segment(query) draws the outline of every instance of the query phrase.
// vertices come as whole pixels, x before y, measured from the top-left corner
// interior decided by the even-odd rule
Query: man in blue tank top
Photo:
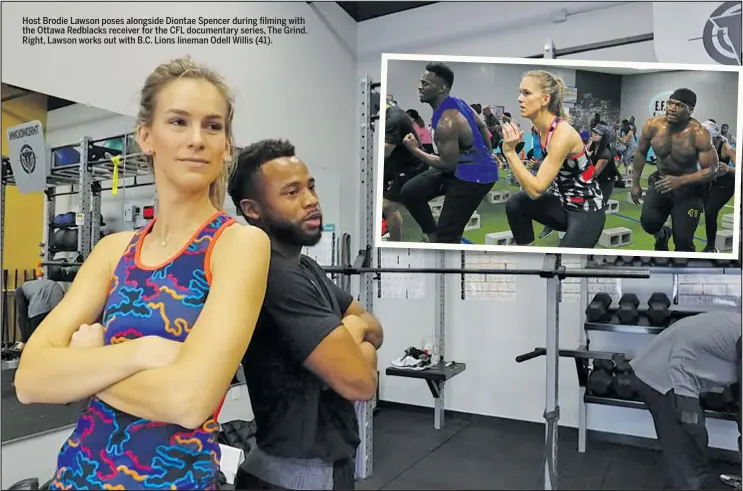
[[[436,155],[428,154],[419,148],[415,135],[408,135],[405,140],[406,145],[416,157],[431,167],[405,184],[401,191],[403,203],[431,242],[444,243],[460,243],[464,228],[484,198],[498,179],[498,165],[492,153],[492,147],[485,123],[466,102],[450,95],[454,79],[454,72],[446,64],[430,62],[426,67],[426,71],[421,78],[419,89],[420,101],[428,104],[433,108],[432,127],[432,138]],[[445,195],[443,207],[437,224],[428,203],[432,198]]]

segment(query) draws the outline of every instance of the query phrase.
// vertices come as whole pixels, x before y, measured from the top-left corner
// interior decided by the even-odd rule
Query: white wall
[[[35,15],[39,6],[17,3],[3,6],[3,81],[133,117],[136,111],[136,92],[149,71],[165,59],[189,52],[223,72],[238,90],[237,140],[243,145],[264,137],[290,137],[316,174],[320,168],[338,191],[325,208],[337,208],[343,228],[354,235],[352,250],[357,250],[359,221],[358,126],[352,116],[344,117],[343,107],[357,106],[358,77],[368,74],[379,81],[382,52],[519,57],[540,54],[542,39],[552,38],[559,49],[653,32],[652,3],[540,2],[446,2],[359,23],[357,33],[352,21],[332,3],[221,4],[221,15],[305,15],[311,35],[301,38],[282,38],[268,49],[229,46],[176,48],[164,46],[47,47],[42,49],[18,45],[21,15]],[[546,316],[544,280],[518,276],[515,301],[461,301],[458,276],[447,280],[447,359],[468,363],[468,370],[447,384],[447,409],[539,422],[544,408],[545,358],[516,365],[514,357],[544,344]],[[432,276],[424,276],[425,298],[421,300],[375,299],[375,313],[386,327],[385,344],[380,352],[381,399],[427,406],[434,403],[423,381],[386,377],[382,367],[433,332],[435,295]],[[654,437],[653,427],[646,412],[598,406],[589,409],[589,428]],[[171,14],[172,4],[47,4],[43,8],[46,16],[71,15],[71,9],[83,9],[91,17],[131,15],[145,17]],[[560,360],[561,424],[577,426],[578,389],[573,359]],[[629,61],[653,61],[652,42],[579,54],[569,58]],[[565,302],[560,310],[562,348],[574,349],[578,344],[582,309],[578,303]],[[594,336],[593,349],[626,350],[630,354],[650,337],[609,334]],[[82,59],[124,60],[122,69],[107,77],[94,77],[81,70]],[[711,445],[735,449],[735,426],[710,420]],[[648,291],[671,291],[671,277],[660,277],[626,289]],[[519,267],[540,267],[543,255],[509,255],[505,259]],[[210,15],[215,7],[191,3],[178,5],[182,15]],[[566,22],[552,23],[550,13],[563,7],[570,13]],[[459,253],[447,254],[448,267],[459,267]],[[52,139],[66,140],[65,127],[49,132]],[[68,130],[76,140],[84,129]],[[433,266],[433,254],[426,252],[427,266]],[[83,128],[90,133],[103,122]],[[451,24],[452,18],[468,20]]]
[[[301,2],[229,3],[211,4],[207,2],[179,4],[175,13],[173,2],[138,4],[94,3],[25,3],[3,5],[2,54],[3,82],[63,98],[122,115],[134,116],[137,110],[138,92],[147,75],[159,64],[172,58],[188,54],[216,69],[226,77],[236,93],[235,137],[238,144],[245,145],[263,138],[287,138],[296,145],[299,156],[307,162],[313,172],[332,177],[340,200],[357,203],[358,128],[328,109],[328,104],[338,107],[354,107],[358,99],[355,52],[355,22],[333,3],[308,4]],[[94,18],[163,17],[175,14],[186,17],[301,17],[305,18],[308,35],[271,36],[272,46],[214,45],[60,45],[32,46],[20,44],[22,17],[42,14],[48,17],[81,16]],[[358,229],[359,215],[355,207],[344,207],[339,211],[341,228],[354,232]],[[106,69],[93,68],[99,59]],[[341,182],[355,184],[340,187]]]
[[[652,2],[622,3],[578,2],[572,3],[482,2],[477,3],[444,2],[360,23],[358,33],[358,74],[381,78],[381,53],[518,57],[542,53],[542,41],[552,38],[558,50],[653,32]],[[514,357],[545,344],[545,321],[550,313],[545,311],[546,293],[544,280],[532,277],[516,277],[517,296],[514,301],[480,300],[460,300],[460,277],[451,276],[447,281],[446,312],[446,359],[467,363],[467,370],[446,385],[446,407],[451,410],[530,421],[543,421],[545,382],[545,357],[518,365]],[[385,344],[379,352],[380,366],[400,356],[407,347],[419,344],[424,337],[433,335],[434,305],[438,300],[432,275],[421,278],[425,283],[425,298],[420,300],[375,299],[375,312],[385,327]],[[656,434],[647,411],[592,405],[588,410],[588,428],[653,438]],[[429,391],[423,381],[385,376],[382,370],[381,399],[430,407],[434,404]],[[573,359],[565,358],[560,360],[560,385],[561,425],[578,426],[578,386]],[[652,41],[570,55],[569,59],[656,62]],[[575,349],[579,344],[583,308],[579,302],[566,301],[560,308],[560,342],[563,349]],[[631,356],[639,346],[651,340],[648,335],[592,334],[592,349],[625,351]],[[403,106],[416,102],[416,83],[422,72],[419,65],[408,72],[391,70],[391,92]],[[712,420],[708,422],[711,446],[735,449],[737,430],[730,422]],[[625,291],[637,291],[641,298],[647,298],[654,290],[672,294],[671,276],[659,276],[633,284],[624,283]],[[529,255],[503,254],[502,258],[517,267],[541,267],[542,254]],[[453,93],[462,97],[467,85],[457,68]],[[492,96],[475,89],[469,103],[490,103]],[[570,14],[564,23],[551,22],[551,14],[562,7]],[[461,267],[459,253],[447,253],[447,267]],[[426,266],[434,266],[433,253],[425,251]],[[460,23],[451,23],[452,18],[468,20]],[[482,78],[489,81],[493,75],[485,74]]]
[[[84,135],[94,140],[112,137],[133,132],[135,127],[135,118],[80,104],[76,104],[51,111],[47,115],[48,127],[46,136],[47,146],[53,148],[77,143]],[[109,190],[102,191],[101,209],[106,225],[104,230],[108,233],[116,231],[129,230],[145,225],[146,221],[140,217],[133,222],[124,222],[124,210],[133,206],[141,207],[154,204],[154,186],[130,187],[135,181],[123,178],[124,174],[122,169],[118,192],[116,196]],[[341,177],[337,171],[318,165],[312,165],[311,169],[318,182],[317,189],[323,204],[326,223],[339,223],[341,216],[340,196],[341,192]],[[55,214],[78,210],[80,198],[76,195],[59,196],[55,203]],[[224,205],[226,211],[241,221],[231,200],[227,195]],[[145,184],[152,181],[151,176],[138,177],[138,184]],[[101,183],[103,188],[110,188],[113,182],[105,181]],[[59,187],[58,192],[71,191],[70,187]]]
[[[652,115],[649,107],[654,97],[661,92],[671,92],[679,88],[687,88],[693,90],[697,96],[697,102],[693,117],[701,122],[711,118],[716,120],[720,124],[727,123],[730,128],[730,133],[735,135],[737,130],[738,94],[738,74],[730,72],[706,71],[674,71],[622,76],[621,112],[623,119],[634,113],[638,127],[648,118]]]
[[[462,63],[447,63],[454,72],[454,82],[451,95],[465,100],[468,104],[497,105],[505,106],[505,112],[510,112],[515,120],[527,131],[530,126],[529,121],[520,117],[517,101],[519,87],[523,74],[532,69],[548,68],[540,66],[508,65],[460,62]],[[431,106],[419,102],[417,90],[421,76],[425,71],[426,61],[389,60],[387,72],[387,95],[392,94],[402,109],[416,109],[425,121],[430,121],[432,114]],[[558,67],[548,67],[549,71],[563,78],[565,85],[575,86],[575,70]]]

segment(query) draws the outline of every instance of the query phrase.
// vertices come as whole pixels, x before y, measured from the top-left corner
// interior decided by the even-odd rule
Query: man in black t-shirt
[[[417,135],[412,121],[408,115],[393,102],[388,102],[385,114],[385,134],[383,212],[386,219],[391,241],[402,241],[402,217],[399,211],[399,207],[401,203],[400,191],[405,183],[425,170],[427,166],[414,156],[403,143],[404,137],[409,134]]]
[[[381,346],[383,335],[380,323],[348,294],[333,284],[317,263],[301,253],[302,246],[316,246],[322,235],[322,214],[313,179],[304,163],[295,156],[294,146],[286,140],[264,140],[243,149],[238,159],[237,169],[229,183],[229,193],[236,207],[249,223],[262,229],[271,237],[272,253],[264,303],[252,340],[242,362],[257,426],[256,447],[236,476],[235,489],[354,489],[354,459],[359,440],[354,401],[372,400],[377,390],[376,350]]]

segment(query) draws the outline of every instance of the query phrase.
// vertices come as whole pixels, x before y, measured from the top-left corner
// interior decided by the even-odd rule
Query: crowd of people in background
[[[639,138],[635,116],[631,116],[618,122],[609,123],[602,118],[601,114],[595,113],[588,127],[576,127],[586,145],[588,154],[596,169],[603,196],[610,196],[614,188],[626,188]],[[492,146],[493,154],[501,169],[507,170],[509,165],[506,159],[502,157],[501,146],[503,140],[502,123],[512,122],[520,127],[518,122],[513,120],[510,112],[504,111],[496,114],[492,106],[476,103],[469,105],[481,118],[486,125]],[[725,191],[708,193],[706,197],[709,204],[708,218],[706,222],[708,245],[703,252],[715,252],[714,239],[717,228],[716,219],[720,209],[732,196],[732,187],[728,185],[731,179],[723,179]],[[734,158],[735,137],[729,133],[729,124],[722,124],[713,136],[719,156],[719,160],[726,163],[731,160],[728,153]],[[430,127],[415,109],[407,109],[406,113],[412,121],[423,150],[431,154],[435,153]],[[523,155],[529,169],[536,176],[543,155],[538,131],[532,126],[529,132],[532,138],[531,147]],[[539,236],[540,240],[546,238],[554,231],[549,227],[545,226]],[[520,155],[525,148],[526,142],[521,142],[518,149]],[[702,124],[709,128],[709,123],[716,124],[715,120],[711,119]],[[648,163],[652,165],[655,157],[651,157]],[[723,204],[720,197],[724,195],[726,199]],[[723,152],[729,147],[729,152]]]

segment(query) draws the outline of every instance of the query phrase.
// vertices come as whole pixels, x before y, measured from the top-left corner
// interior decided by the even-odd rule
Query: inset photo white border
[[[444,244],[420,242],[391,242],[382,240],[382,212],[384,185],[384,157],[386,104],[380,104],[378,123],[376,156],[377,166],[375,179],[376,193],[374,235],[374,246],[383,249],[413,249],[515,253],[585,255],[659,257],[676,258],[731,260],[738,260],[741,224],[741,172],[736,164],[735,189],[733,199],[734,226],[733,231],[733,251],[716,253],[686,252],[596,248],[592,249],[524,246],[503,246],[476,244]],[[743,76],[743,66],[663,63],[598,61],[489,57],[412,54],[383,53],[381,61],[381,74],[380,101],[387,101],[388,61],[413,61],[455,63],[469,63],[538,66],[551,66],[578,69],[584,67],[593,69],[602,68],[618,68],[636,70],[638,75],[645,71],[713,71],[738,73],[738,93],[736,127],[736,162],[740,162],[743,133]]]

